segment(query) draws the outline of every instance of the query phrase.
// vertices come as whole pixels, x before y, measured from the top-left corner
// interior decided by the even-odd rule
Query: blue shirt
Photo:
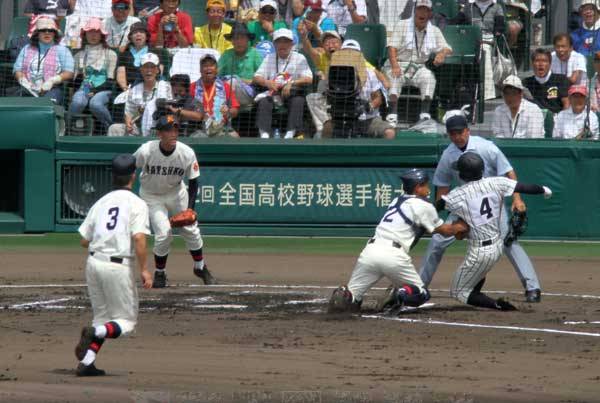
[[[74,60],[70,51],[67,47],[61,45],[57,45],[57,55],[60,66],[60,72],[66,71],[70,72],[74,72]],[[22,66],[27,48],[32,45],[26,45],[20,52],[17,58],[13,67],[13,73],[17,72],[22,70]],[[49,48],[48,45],[40,44],[40,53],[43,54]]]
[[[594,54],[595,52],[600,51],[600,30],[591,30],[581,27],[571,33],[571,37],[573,42],[573,47],[575,51],[587,57]]]
[[[319,27],[322,33],[323,32],[331,30],[336,31],[336,26],[334,22],[331,18],[325,17],[320,22]],[[300,35],[298,31],[298,26],[300,21],[304,20],[305,16],[301,16],[294,19],[292,25],[292,31],[295,45],[300,43]],[[320,46],[320,38],[315,38],[309,31],[309,38],[311,43],[314,48]]]
[[[513,169],[506,157],[494,143],[481,137],[470,135],[465,151],[471,151],[475,152],[481,156],[485,165],[483,177],[504,176]],[[436,186],[450,187],[453,182],[461,184],[466,183],[458,177],[458,171],[452,168],[452,164],[464,153],[452,142],[444,151],[436,169],[432,183]]]

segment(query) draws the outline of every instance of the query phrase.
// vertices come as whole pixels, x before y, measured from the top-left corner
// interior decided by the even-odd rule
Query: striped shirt
[[[446,209],[462,218],[468,224],[470,229],[467,239],[481,241],[493,239],[500,237],[500,227],[503,209],[503,202],[505,197],[511,196],[514,192],[517,182],[511,179],[504,177],[490,177],[468,183],[452,190],[449,194],[442,196],[446,204]]]

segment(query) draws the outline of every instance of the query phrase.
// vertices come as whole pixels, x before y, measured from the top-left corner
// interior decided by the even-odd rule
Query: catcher
[[[429,294],[413,265],[409,251],[425,232],[439,233],[445,236],[455,236],[462,239],[469,227],[461,220],[445,224],[439,217],[434,206],[426,200],[430,193],[428,176],[424,170],[412,169],[400,175],[405,194],[394,199],[375,230],[375,236],[370,239],[357,260],[348,285],[339,287],[334,291],[329,303],[329,313],[360,311],[363,296],[371,287],[383,277],[390,278],[392,284],[377,309],[392,313],[398,311],[403,305],[412,306],[420,306],[429,299]]]
[[[155,127],[159,140],[150,141],[142,145],[134,154],[136,158],[136,166],[142,170],[140,177],[140,196],[148,204],[150,221],[155,238],[153,251],[156,269],[154,275],[153,288],[163,288],[167,286],[166,265],[172,239],[172,228],[178,228],[186,243],[194,262],[193,273],[204,281],[207,285],[216,284],[203,259],[203,242],[197,222],[194,208],[198,187],[199,167],[194,151],[188,146],[178,141],[179,124],[173,114],[159,117]],[[186,176],[188,180],[187,191],[183,181]]]

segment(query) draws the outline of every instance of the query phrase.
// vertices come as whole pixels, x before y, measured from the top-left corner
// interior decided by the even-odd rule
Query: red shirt
[[[193,44],[193,29],[192,20],[189,14],[178,10],[175,14],[178,18],[178,23],[179,29],[188,42],[189,47]],[[160,21],[164,14],[162,10],[154,14],[148,18],[147,27],[150,33],[150,43],[152,46],[156,46],[157,37],[160,24]],[[178,47],[177,34],[176,32],[163,32],[164,44],[164,48],[171,48]]]
[[[214,96],[217,92],[215,90],[212,97],[210,95],[212,91],[213,93],[214,83],[210,88],[204,87],[204,99],[201,100],[203,105],[203,109],[208,115],[212,116],[213,114]],[[232,92],[229,83],[225,81],[224,83],[224,87],[227,100],[224,102],[231,109],[239,109],[240,106],[234,92]],[[190,91],[192,96],[195,97],[196,91],[196,86],[203,81],[199,80],[190,85]],[[228,103],[227,101],[228,99],[230,102]]]

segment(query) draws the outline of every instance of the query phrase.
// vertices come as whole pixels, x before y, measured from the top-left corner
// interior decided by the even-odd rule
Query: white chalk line
[[[395,321],[409,323],[418,323],[434,325],[438,325],[459,327],[480,328],[506,330],[530,332],[537,332],[581,336],[596,337],[600,337],[600,333],[583,332],[562,330],[545,328],[520,327],[516,326],[491,325],[457,322],[448,322],[429,319],[425,320],[421,319],[399,318],[393,317],[388,317],[376,315],[361,315],[362,318],[371,319],[375,319]]]
[[[563,324],[568,325],[572,325],[591,324],[600,324],[600,321],[589,321],[583,320],[585,321],[567,321],[563,322]]]
[[[222,288],[236,288],[259,289],[288,289],[292,290],[299,289],[334,289],[338,286],[301,285],[280,285],[258,284],[224,284],[212,285],[189,284],[185,285],[170,285],[171,288],[203,288],[207,289]],[[16,285],[13,284],[9,285],[0,285],[0,289],[5,288],[71,288],[86,287],[86,284],[68,284],[64,285],[60,284],[26,284]],[[582,294],[560,293],[542,292],[542,296],[563,297],[589,299],[600,299],[600,295]],[[522,295],[523,291],[495,290],[485,290],[486,293],[493,294],[507,294]],[[449,293],[449,289],[430,289],[431,292],[438,292]],[[388,287],[374,287],[370,290],[386,290]]]
[[[14,304],[9,306],[8,309],[21,309],[35,306],[39,306],[48,305],[60,302],[63,302],[75,299],[74,297],[67,297],[65,298],[61,298],[59,299],[35,301],[27,303],[18,304]]]

